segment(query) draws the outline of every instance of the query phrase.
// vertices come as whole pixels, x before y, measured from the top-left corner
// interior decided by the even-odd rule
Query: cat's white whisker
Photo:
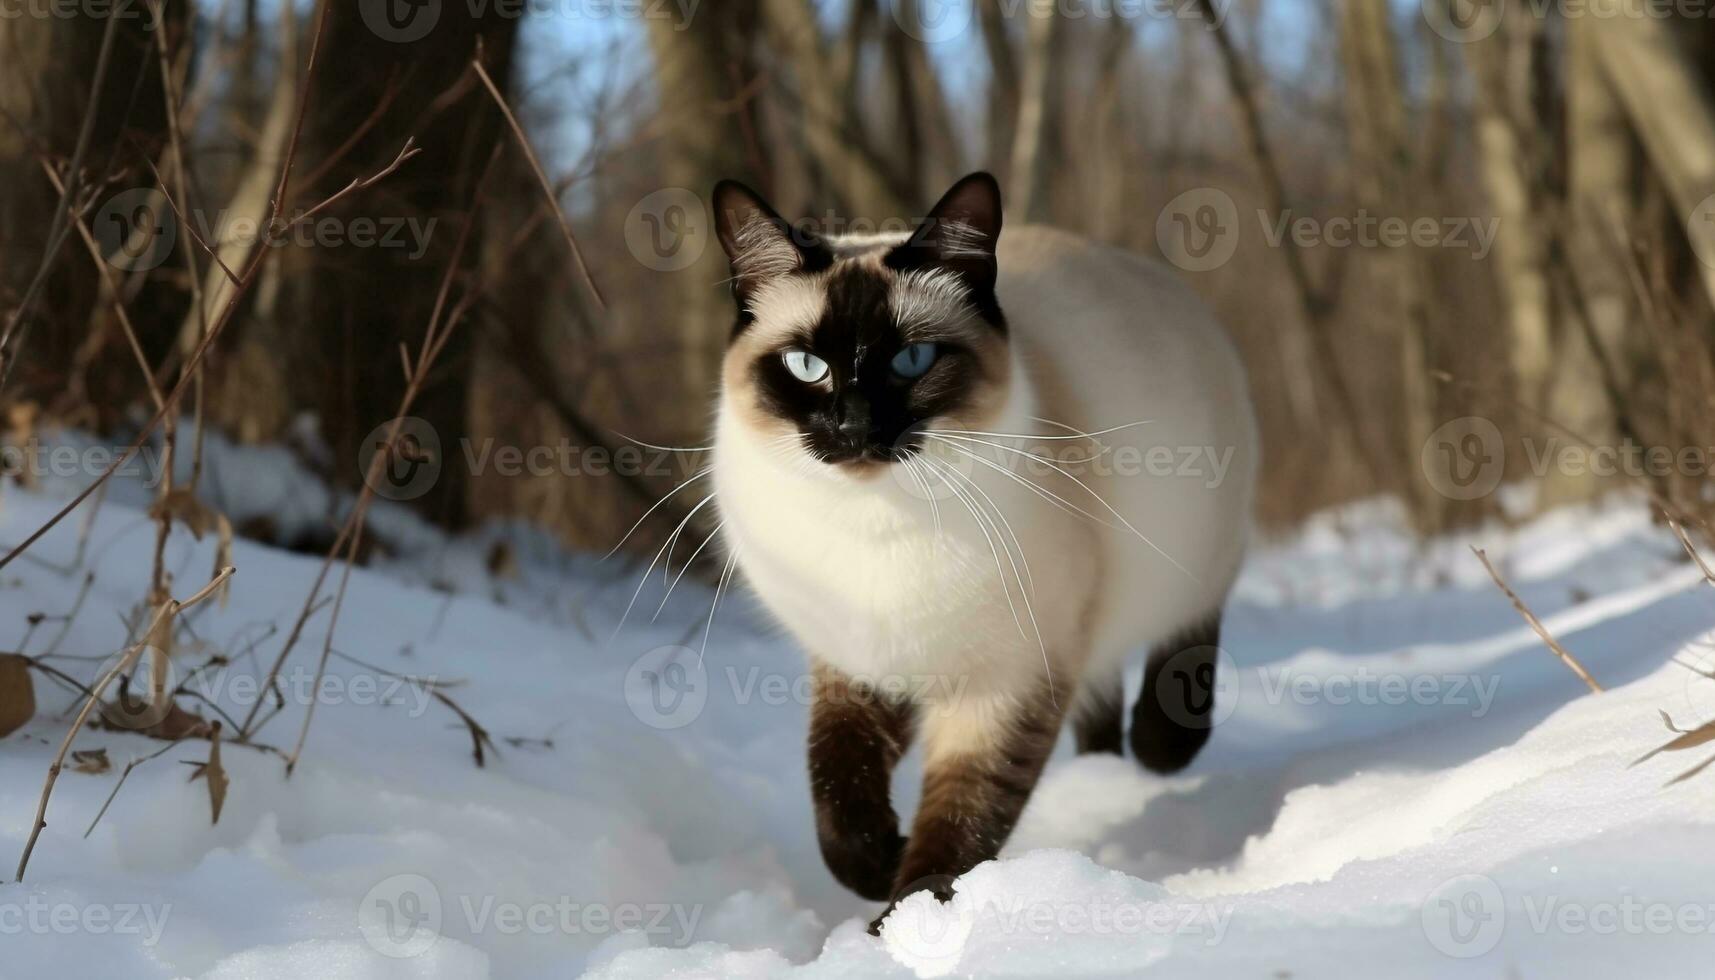
[[[704,453],[713,451],[714,446],[694,447],[676,447],[656,444],[637,439],[617,430],[610,430],[616,435],[628,442],[647,448],[665,452],[684,453]]]
[[[1009,433],[972,430],[918,430],[938,434],[967,435],[1050,441],[1079,441],[1114,432],[1145,425],[1153,424],[1155,420],[1141,420],[1086,433],[1073,429],[1078,434],[1061,436],[1055,435]],[[1033,419],[1037,421],[1049,421],[1040,419]]]
[[[947,474],[956,481],[961,481],[981,496],[993,510],[995,515],[1006,527],[1006,533],[1011,535],[1018,554],[1018,560],[1014,561],[1012,548],[1007,548],[1007,558],[1017,582],[1020,596],[1031,624],[1031,628],[1042,655],[1051,703],[1058,705],[1051,666],[1044,639],[1030,598],[1034,591],[1034,580],[1030,573],[1027,560],[1024,555],[1022,544],[1012,530],[1010,523],[990,496],[970,478],[965,476],[949,465],[942,464]],[[1006,585],[1003,571],[1000,579],[1010,607],[1012,603],[1010,592]],[[1017,623],[1020,633],[1028,639],[1030,635],[1024,634],[1022,623]],[[980,508],[973,507],[973,515],[980,515]],[[1019,562],[1025,563],[1022,577],[1019,568]],[[955,484],[949,481],[949,488],[957,492]],[[1018,622],[1016,607],[1013,607],[1014,620]],[[1001,544],[1006,548],[1006,541],[1003,535]],[[988,520],[991,527],[995,526],[992,518]],[[1029,589],[1026,588],[1026,577],[1029,577]],[[999,527],[995,527],[996,534],[1000,533]]]
[[[922,463],[915,459],[911,455],[907,455],[901,460],[907,471],[911,474],[917,485],[922,491],[930,507],[935,534],[932,544],[938,543],[942,535],[942,523],[936,496],[933,490],[923,476],[920,469]]]
[[[1055,506],[1063,512],[1083,517],[1101,526],[1122,532],[1124,528],[1089,512],[1003,466],[978,454],[970,452],[952,441],[942,438],[943,444],[953,451],[970,458],[1018,482]],[[986,443],[980,443],[998,449],[1005,448]]]
[[[1030,596],[1035,596],[1035,583],[1024,555],[1022,543],[996,501],[971,477],[961,473],[956,469],[950,468],[952,473],[960,479],[964,484],[983,498],[1011,538],[1024,568],[1025,579],[1028,579]],[[1025,581],[1021,580],[1021,591]],[[1015,567],[1015,577],[1017,572]]]
[[[697,480],[710,475],[714,472],[714,468],[711,466],[703,468],[665,494],[654,504],[631,526],[620,540],[602,559],[604,561],[616,554],[643,523],[672,496]]]
[[[719,536],[725,522],[721,521],[716,526],[700,545],[696,548],[669,585],[657,609],[651,617],[651,622],[656,621],[668,602],[676,586],[704,549]]]
[[[698,658],[698,666],[701,667],[704,659],[721,597],[734,571],[738,554],[736,545],[729,557],[717,584]]]
[[[705,497],[685,515],[673,533],[657,552],[644,572],[634,593],[615,629],[612,638],[616,638],[622,630],[643,588],[647,584],[654,567],[661,559],[676,536],[704,506],[715,499],[715,494],[711,493]]]
[[[1073,482],[1088,493],[1122,524],[1124,528],[1157,553],[1194,582],[1198,581],[1197,577],[1182,564],[1136,528],[1104,498],[1075,475],[1069,472],[1046,457],[1036,456],[1027,452],[993,443],[984,443],[980,440],[973,439],[969,441],[981,443],[1001,451],[1015,453],[1029,457],[1043,463]]]
[[[1006,580],[1005,571],[1001,564],[1000,549],[995,546],[994,537],[990,532],[989,525],[974,498],[966,493],[945,474],[950,472],[957,476],[957,471],[946,465],[926,457],[925,461],[930,465],[932,472],[936,472],[954,495],[969,511],[988,544],[1005,597],[1021,637],[1029,638],[1013,601],[1011,589]]]
[[[1002,437],[1051,441],[1087,441],[1092,443],[1100,450],[1090,456],[1060,460],[1069,463],[1091,463],[1112,452],[1115,447],[1103,445],[1095,436],[1103,433],[1088,433],[1067,424],[1038,416],[1030,416],[1031,420],[1061,429],[1074,434],[1070,436],[1059,436],[1037,435],[1027,436],[1012,434],[995,434]],[[973,433],[962,430],[928,430],[937,434],[961,434],[984,435],[980,432]],[[1149,419],[1102,431],[1107,432],[1143,424],[1149,424]]]

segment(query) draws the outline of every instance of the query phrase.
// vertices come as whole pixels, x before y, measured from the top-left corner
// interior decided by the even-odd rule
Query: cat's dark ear
[[[978,297],[992,294],[997,272],[995,252],[1002,226],[1000,189],[994,177],[986,172],[977,172],[962,178],[936,204],[912,238],[889,254],[888,264],[897,269],[940,267],[954,271]]]
[[[741,302],[761,284],[773,278],[795,272],[825,267],[829,260],[825,248],[812,232],[792,227],[752,189],[736,181],[724,180],[715,185],[712,197],[717,235],[732,266],[734,292]]]

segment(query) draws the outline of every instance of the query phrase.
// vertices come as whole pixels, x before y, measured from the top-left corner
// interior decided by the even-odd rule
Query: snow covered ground
[[[109,729],[84,731],[76,748],[106,750],[110,770],[64,773],[24,883],[0,883],[0,977],[390,978],[1083,976],[1314,977],[1685,977],[1706,975],[1715,931],[1715,770],[1668,786],[1715,745],[1630,762],[1670,738],[1661,711],[1684,729],[1715,720],[1715,682],[1676,662],[1715,668],[1715,595],[1637,500],[1620,500],[1416,547],[1381,502],[1349,507],[1254,555],[1229,613],[1220,723],[1205,754],[1182,776],[1157,778],[1126,760],[1057,754],[1004,857],[961,878],[953,903],[907,902],[877,940],[863,930],[876,907],[842,891],[816,854],[802,755],[805,680],[799,657],[740,594],[724,599],[698,667],[710,590],[683,581],[655,622],[659,572],[624,630],[609,640],[642,570],[560,553],[519,527],[450,542],[416,527],[413,547],[353,575],[334,646],[327,682],[311,685],[329,611],[317,614],[282,678],[288,704],[258,740],[290,749],[311,701],[317,708],[304,759],[289,779],[278,756],[227,744],[222,753],[230,784],[218,825],[192,765],[208,758],[208,741],[186,741],[137,768],[88,838],[85,834],[128,762],[163,744]],[[121,647],[150,562],[153,527],[123,493],[102,507],[85,555],[95,582],[67,626],[85,572],[71,569],[79,522],[69,521],[0,575],[0,649],[60,653],[50,664],[84,679]],[[196,689],[241,720],[320,562],[240,541],[230,604],[199,607],[179,671],[223,650],[233,661]],[[0,744],[0,874],[9,878],[74,696],[37,675],[38,717]],[[1595,697],[1545,649],[1489,581],[1467,545],[1481,544],[1545,622],[1609,689]],[[0,541],[16,541],[52,512],[52,498],[9,489],[0,504]],[[209,575],[214,544],[175,536],[167,551],[183,595]],[[468,728],[421,684],[394,677],[433,678],[495,741],[478,769]],[[513,543],[517,571],[496,579],[485,561],[500,538]],[[916,766],[909,758],[898,780],[901,807],[914,805]]]

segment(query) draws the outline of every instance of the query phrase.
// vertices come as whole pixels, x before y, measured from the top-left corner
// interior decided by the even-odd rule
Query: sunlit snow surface
[[[107,750],[111,771],[61,777],[25,884],[0,884],[0,977],[416,978],[1033,976],[1366,977],[1706,976],[1715,926],[1715,770],[1668,787],[1715,744],[1627,765],[1669,737],[1661,711],[1684,729],[1715,719],[1715,683],[1672,661],[1709,668],[1715,596],[1637,500],[1618,501],[1414,546],[1392,507],[1370,502],[1317,518],[1297,537],[1258,548],[1234,597],[1223,645],[1221,720],[1205,753],[1184,775],[1157,778],[1127,760],[1056,755],[1003,858],[965,875],[951,904],[908,900],[876,939],[863,926],[879,910],[834,884],[816,852],[803,760],[802,661],[740,592],[724,598],[699,666],[711,590],[686,579],[653,623],[663,586],[658,568],[616,639],[610,639],[643,569],[560,553],[523,528],[493,528],[454,542],[393,517],[409,544],[352,575],[333,649],[386,671],[435,680],[497,743],[479,770],[468,729],[422,688],[334,657],[301,764],[288,780],[279,757],[230,745],[222,753],[231,782],[220,823],[211,827],[207,785],[189,778],[209,743],[186,741],[137,769],[88,839],[83,836],[127,762],[162,744],[111,730],[85,730],[76,748]],[[199,609],[179,673],[223,650],[235,663],[199,689],[241,720],[303,600],[320,560],[238,542],[231,603]],[[50,662],[86,680],[121,645],[148,573],[154,530],[121,493],[103,505],[86,550],[95,585]],[[74,695],[37,675],[38,719],[0,744],[0,873],[9,879]],[[50,567],[72,559],[80,529],[73,519],[0,574],[0,650],[24,643],[30,613],[67,613],[84,574]],[[329,618],[321,609],[286,666],[287,707],[257,738],[287,750],[298,737]],[[1520,620],[1468,550],[1482,545],[1545,623],[1609,689],[1592,697]],[[21,540],[61,499],[9,489],[0,501],[0,542]],[[182,595],[207,580],[214,544],[175,535],[167,554]],[[517,573],[495,580],[485,561],[497,539],[513,542]],[[61,628],[50,618],[29,635],[27,653],[42,653]],[[915,805],[913,758],[898,778],[900,807]]]

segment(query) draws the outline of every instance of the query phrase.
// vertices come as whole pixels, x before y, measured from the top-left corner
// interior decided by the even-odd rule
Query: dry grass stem
[[[1595,693],[1601,693],[1604,689],[1585,669],[1549,632],[1515,592],[1503,579],[1488,559],[1484,550],[1473,546],[1471,550],[1479,559],[1496,585],[1509,599],[1514,607],[1549,648]]]

